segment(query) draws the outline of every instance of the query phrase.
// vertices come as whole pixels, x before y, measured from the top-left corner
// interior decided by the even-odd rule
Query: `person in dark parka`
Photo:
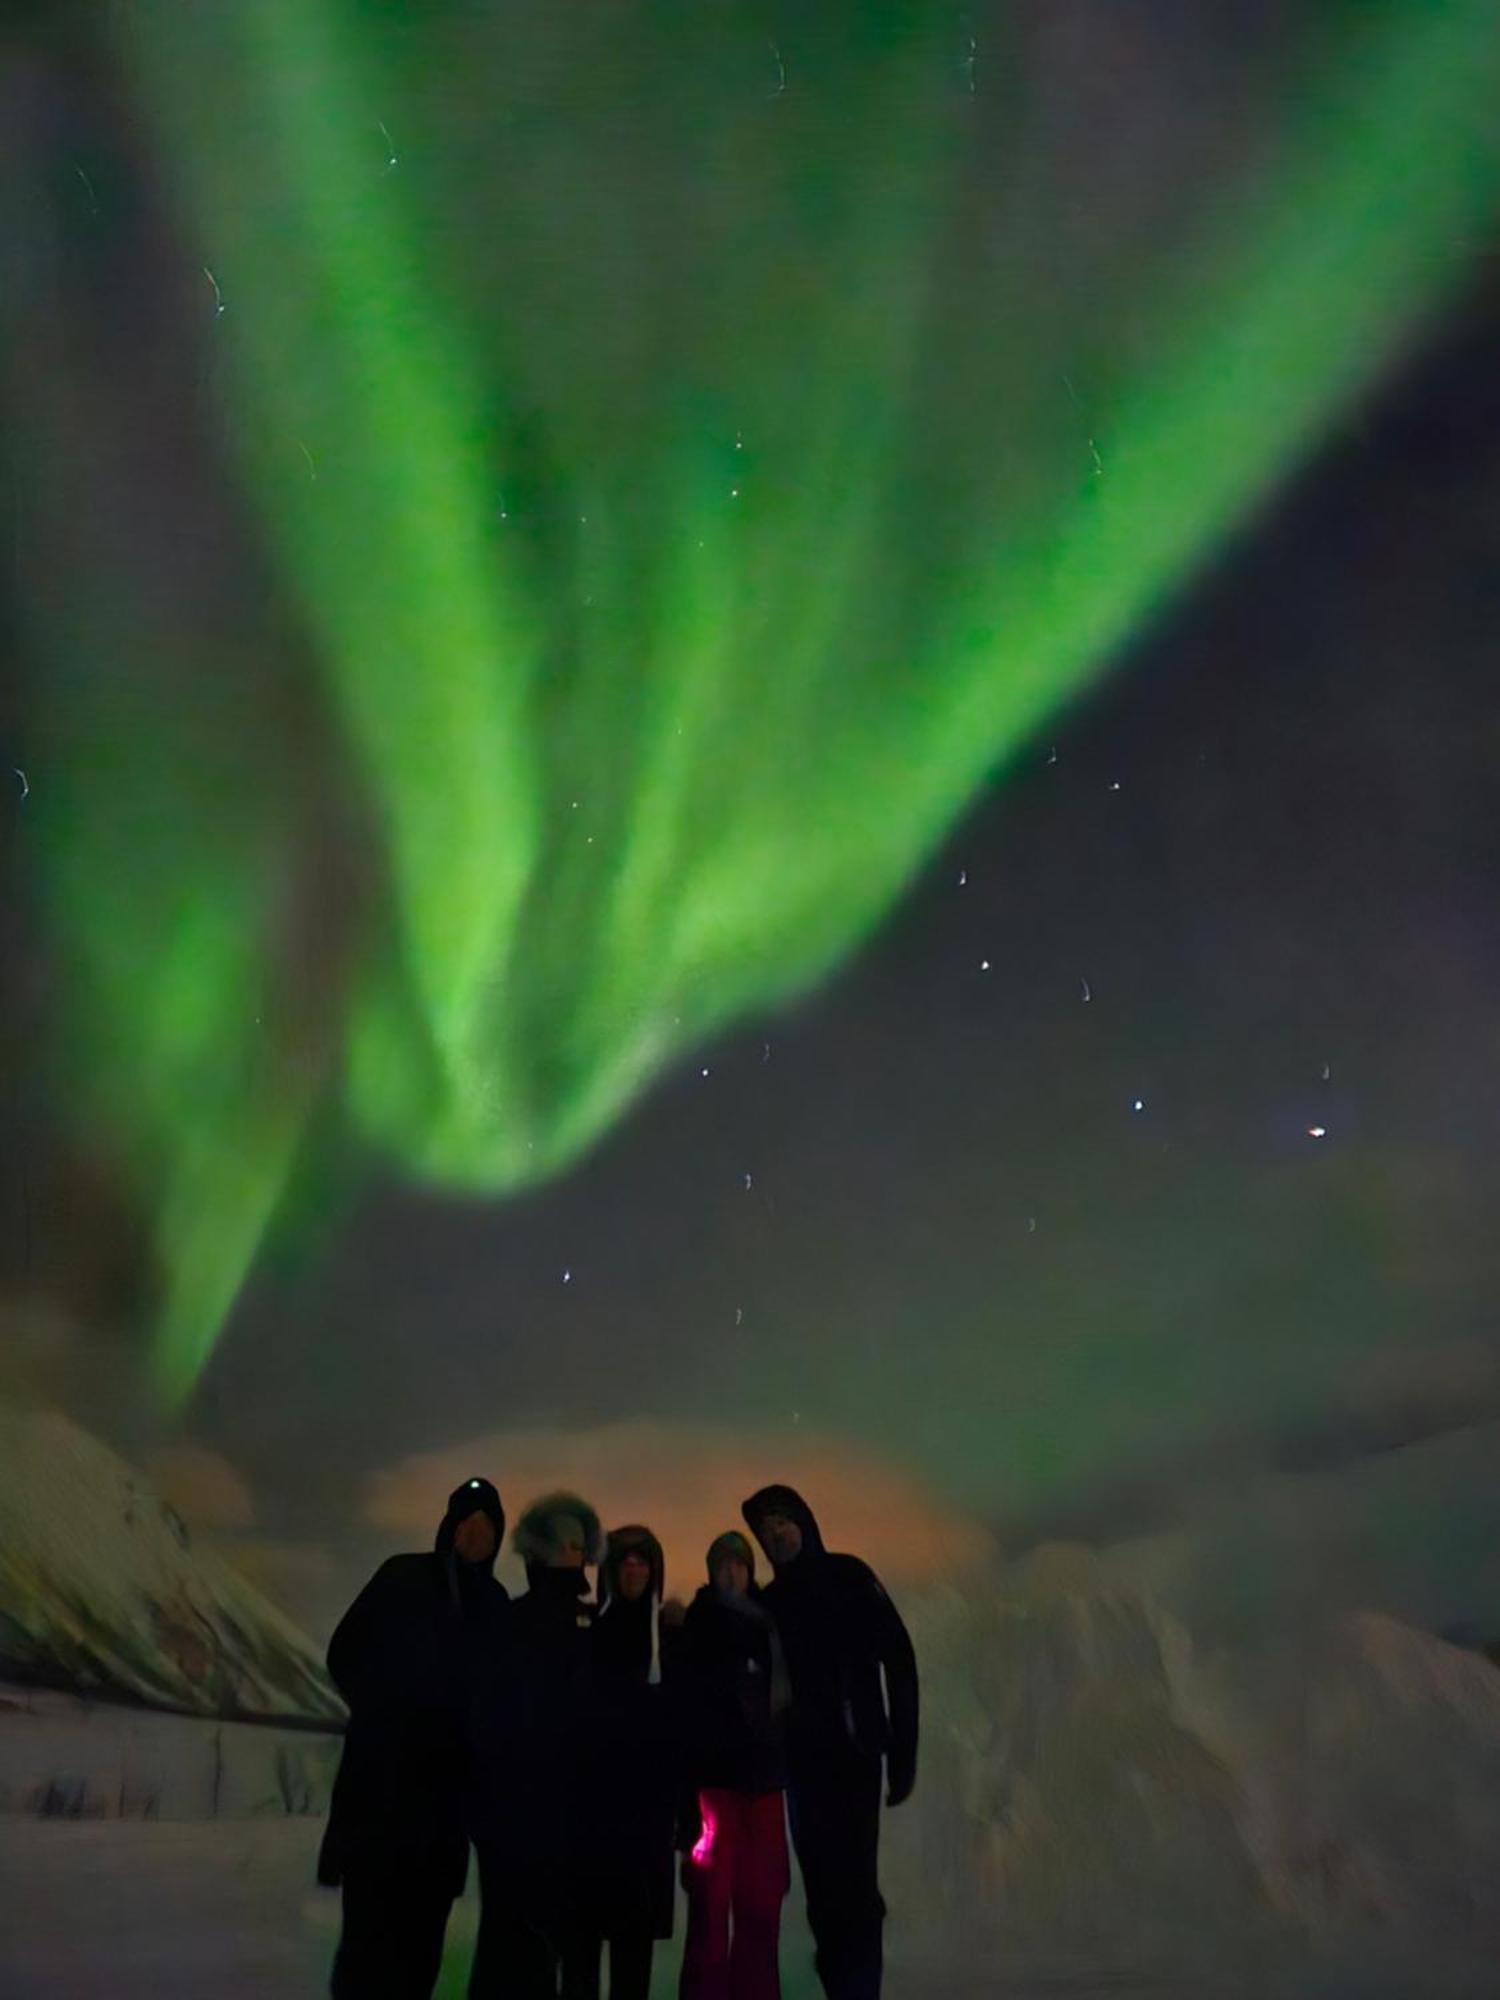
[[[475,1751],[476,1835],[481,1877],[481,1920],[470,1987],[471,2000],[553,2000],[560,1991],[573,2000],[572,1978],[583,1920],[583,1877],[588,1855],[585,1789],[593,1608],[587,1601],[587,1567],[601,1561],[604,1541],[596,1511],[576,1494],[556,1491],[530,1504],[516,1525],[511,1546],[525,1564],[529,1590],[511,1605],[507,1645],[475,1707],[471,1733]]]
[[[500,1497],[490,1482],[475,1477],[454,1490],[431,1553],[393,1556],[381,1566],[339,1623],[328,1649],[328,1669],[351,1714],[317,1870],[320,1883],[343,1886],[343,1927],[330,1981],[334,2000],[429,2000],[438,1974],[449,1911],[465,1882],[468,1858],[466,1721],[472,1689],[504,1645],[508,1598],[491,1573],[505,1524]]]
[[[654,1941],[671,1937],[675,1897],[674,1850],[678,1765],[670,1692],[663,1674],[663,1656],[671,1654],[675,1633],[665,1601],[664,1559],[660,1543],[647,1527],[632,1525],[610,1531],[599,1575],[597,1613],[592,1632],[590,1740],[584,1786],[585,1851],[582,1888],[584,1923],[565,1972],[566,1991],[582,2000],[597,2000],[602,1943],[609,1944],[609,2000],[649,2000]]]
[[[688,1923],[678,2000],[779,2000],[779,1936],[781,1909],[790,1885],[785,1818],[785,1731],[791,1693],[779,1636],[755,1581],[754,1553],[745,1535],[732,1530],[716,1538],[706,1554],[710,1583],[698,1591],[684,1618],[674,1677],[680,1686],[687,1791],[682,1838]]]
[[[899,1615],[872,1570],[856,1557],[826,1552],[815,1518],[800,1494],[789,1487],[772,1484],[744,1502],[743,1516],[776,1570],[763,1599],[781,1634],[791,1682],[792,1708],[788,1737],[789,1811],[793,1842],[803,1877],[820,1981],[829,2000],[877,2000],[882,1982],[884,1904],[879,1892],[877,1868],[882,1767],[887,1805],[902,1804],[915,1786],[918,1731],[918,1675],[911,1642]]]

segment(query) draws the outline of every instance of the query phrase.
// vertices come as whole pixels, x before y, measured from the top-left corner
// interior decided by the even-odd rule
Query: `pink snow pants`
[[[780,2000],[778,1954],[781,1905],[790,1888],[790,1869],[782,1791],[753,1795],[708,1788],[699,1794],[703,1834],[682,1867],[688,1902],[688,1927],[679,1991],[680,2000]]]

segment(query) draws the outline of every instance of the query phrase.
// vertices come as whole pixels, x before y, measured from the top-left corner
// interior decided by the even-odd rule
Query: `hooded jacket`
[[[589,1825],[584,1908],[591,1926],[601,1937],[642,1933],[661,1939],[671,1935],[674,1897],[673,1841],[678,1763],[674,1674],[663,1675],[663,1643],[670,1660],[672,1635],[661,1627],[659,1615],[665,1588],[664,1558],[658,1541],[648,1528],[634,1525],[611,1530],[599,1574],[599,1606],[591,1637],[591,1693],[588,1771],[585,1789]],[[651,1575],[645,1593],[635,1600],[624,1598],[619,1589],[620,1565],[631,1551],[645,1557]]]
[[[468,1851],[466,1716],[473,1688],[506,1644],[508,1595],[492,1574],[494,1555],[477,1564],[460,1561],[453,1545],[459,1523],[479,1511],[493,1522],[497,1549],[505,1527],[499,1494],[489,1482],[475,1479],[454,1490],[430,1553],[397,1555],[383,1563],[339,1623],[328,1648],[328,1670],[351,1712],[318,1867],[319,1881],[332,1885],[362,1861],[428,1862],[462,1890]]]
[[[660,1614],[665,1594],[664,1556],[660,1543],[647,1527],[631,1525],[609,1531],[604,1558],[599,1569],[594,1653],[597,1671],[616,1680],[655,1686],[662,1680],[661,1664],[662,1634]],[[645,1557],[650,1572],[646,1593],[632,1602],[620,1592],[620,1565],[631,1552]]]
[[[918,1676],[913,1648],[901,1618],[873,1571],[856,1557],[826,1552],[813,1511],[793,1488],[776,1485],[763,1488],[744,1503],[742,1514],[753,1533],[764,1515],[775,1510],[798,1522],[803,1548],[792,1562],[779,1565],[763,1597],[781,1635],[791,1681],[792,1709],[788,1745],[792,1782],[851,1759],[885,1759],[889,1786],[895,1797],[905,1797],[915,1779],[918,1735]]]
[[[699,1589],[683,1620],[681,1648],[686,1776],[693,1790],[724,1789],[754,1796],[781,1789],[786,1781],[786,1729],[790,1692],[781,1639],[755,1577],[754,1554],[742,1537],[734,1535],[734,1553],[744,1558],[750,1574],[745,1596],[724,1598],[712,1582]],[[728,1537],[721,1537],[709,1550],[710,1574],[717,1551]]]

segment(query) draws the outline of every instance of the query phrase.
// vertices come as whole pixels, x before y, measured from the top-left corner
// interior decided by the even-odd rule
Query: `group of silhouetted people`
[[[744,1503],[744,1519],[775,1573],[760,1589],[751,1539],[731,1529],[708,1549],[708,1580],[687,1607],[667,1598],[661,1544],[647,1527],[602,1529],[589,1502],[559,1491],[529,1505],[511,1537],[529,1588],[514,1599],[493,1576],[507,1520],[494,1485],[474,1477],[452,1494],[431,1556],[391,1556],[353,1602],[328,1647],[328,1667],[351,1713],[317,1876],[344,1891],[344,1925],[332,1976],[334,2000],[428,2000],[439,1974],[448,1916],[478,1853],[481,1911],[469,2000],[596,2000],[607,1953],[610,2000],[647,2000],[655,1942],[671,1935],[678,1873],[689,1904],[681,2000],[779,2000],[780,1915],[790,1884],[787,1820],[802,1872],[820,1979],[830,2000],[877,2000],[885,1907],[876,1872],[882,1799],[900,1805],[916,1780],[916,1659],[901,1618],[868,1565],[826,1552],[810,1507],[788,1486],[767,1486]]]
[[[528,1506],[511,1536],[529,1587],[513,1599],[492,1575],[506,1525],[498,1491],[477,1477],[452,1494],[432,1554],[398,1555],[383,1564],[336,1628],[327,1661],[351,1717],[319,1864],[320,1881],[343,1886],[343,1927],[332,1976],[333,2000],[428,2000],[438,1976],[450,1907],[465,1886],[471,1844],[478,1855],[481,1905],[469,2000],[597,2000],[607,1952],[610,2000],[648,2000],[655,1942],[671,1936],[679,1871],[688,1911],[680,2000],[777,2000],[780,1911],[790,1885],[787,1822],[801,1869],[820,1980],[830,2000],[875,2000],[881,1988],[884,1907],[876,1877],[880,1805],[905,1800],[915,1780],[918,1704],[916,1661],[901,1619],[872,1571],[857,1558],[825,1552],[814,1516],[792,1488],[768,1485],[743,1505],[744,1518],[774,1573],[761,1589],[751,1539],[731,1529],[707,1550],[708,1580],[687,1607],[666,1598],[661,1544],[641,1525],[602,1532],[596,1511],[575,1494],[553,1493]]]

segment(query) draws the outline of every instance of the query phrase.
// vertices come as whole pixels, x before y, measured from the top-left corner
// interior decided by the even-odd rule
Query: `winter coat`
[[[332,1886],[362,1862],[432,1867],[450,1877],[458,1895],[466,1877],[469,1836],[467,1804],[469,1761],[465,1725],[473,1690],[491,1671],[506,1642],[509,1596],[491,1574],[491,1563],[464,1564],[453,1553],[453,1502],[430,1554],[400,1554],[383,1563],[341,1620],[328,1647],[328,1669],[351,1713],[318,1865],[318,1880]]]
[[[693,1789],[724,1789],[755,1795],[782,1788],[786,1780],[787,1679],[780,1636],[766,1607],[764,1594],[752,1583],[743,1599],[725,1599],[711,1584],[700,1589],[683,1618],[677,1675],[684,1722],[686,1775]]]
[[[575,1918],[586,1851],[584,1778],[591,1606],[581,1601],[588,1582],[580,1570],[540,1568],[529,1571],[531,1588],[513,1603],[510,1641],[482,1689],[472,1719],[475,1837],[485,1857],[486,1885],[502,1882],[532,1923],[559,1941]]]
[[[546,1929],[558,1931],[573,1916],[588,1849],[586,1776],[593,1607],[584,1601],[589,1582],[581,1569],[547,1567],[549,1517],[563,1512],[584,1523],[587,1557],[597,1561],[603,1543],[596,1514],[575,1496],[554,1495],[528,1509],[517,1526],[511,1546],[526,1559],[529,1589],[511,1604],[507,1645],[476,1693],[470,1730],[474,1753],[476,1835],[516,1894]]]
[[[795,1560],[779,1566],[763,1600],[775,1620],[785,1651],[793,1698],[787,1745],[792,1782],[856,1761],[884,1759],[891,1791],[903,1797],[915,1779],[918,1735],[918,1676],[913,1648],[901,1618],[872,1570],[856,1557],[826,1552],[812,1511],[793,1489],[777,1486],[764,1488],[744,1504],[743,1514],[752,1531],[762,1515],[774,1509],[799,1522],[803,1546]]]
[[[671,1936],[675,1893],[674,1837],[679,1763],[672,1673],[653,1683],[650,1674],[663,1637],[655,1632],[655,1593],[639,1600],[609,1599],[599,1613],[592,1634],[590,1743],[585,1782],[588,1851],[585,1908],[591,1928],[604,1937],[647,1931],[654,1939]],[[674,1652],[668,1637],[667,1660]]]

